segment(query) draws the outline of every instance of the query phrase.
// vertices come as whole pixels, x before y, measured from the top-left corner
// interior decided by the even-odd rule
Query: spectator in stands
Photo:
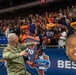
[[[10,23],[10,33],[13,33],[14,31],[14,29],[12,25]]]
[[[5,34],[7,38],[8,36],[9,32],[10,33],[9,29],[9,25],[8,24]]]
[[[26,48],[32,45],[36,45],[37,43],[36,42],[28,43],[21,45],[23,44],[18,43],[19,38],[18,37],[15,33],[12,33],[8,35],[8,45],[5,49],[3,53],[3,59],[6,60],[6,64],[8,75],[32,75],[30,73],[26,71],[24,62],[23,57],[23,56],[27,56],[28,54],[28,52],[24,50],[25,51],[21,51],[22,48]]]
[[[70,35],[66,41],[66,54],[70,60],[76,62],[76,34],[71,34],[73,35]]]
[[[73,33],[76,34],[76,22],[73,22],[70,24],[73,29]]]
[[[66,25],[68,32],[67,31],[67,36],[69,36],[73,33],[73,29],[70,25],[70,22],[72,22],[68,19],[66,19]]]
[[[27,33],[27,29],[22,29],[21,31],[20,38],[22,43],[25,43],[26,41]]]
[[[65,29],[61,27],[59,27],[59,31],[60,35],[58,43],[59,47],[60,49],[60,47],[64,48],[65,47],[65,43],[67,38],[67,33]]]
[[[20,36],[20,28],[16,25],[14,25],[13,29],[13,33],[14,33],[18,36]]]
[[[44,44],[53,45],[57,45],[56,37],[57,31],[54,30],[54,27],[57,25],[53,24],[47,24],[46,27],[46,29],[43,41]],[[46,40],[45,41],[45,39],[46,39]],[[47,43],[47,41],[48,41],[48,42]]]
[[[4,33],[5,34],[7,27],[7,25],[4,25],[3,29],[2,29]]]

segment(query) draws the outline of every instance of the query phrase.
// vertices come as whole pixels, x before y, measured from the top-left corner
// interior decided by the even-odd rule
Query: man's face
[[[15,38],[14,42],[17,44],[18,44],[19,40],[18,36],[15,36]]]
[[[76,36],[72,36],[74,37],[70,37],[67,42],[66,47],[66,53],[68,57],[71,61],[75,61],[76,63]]]

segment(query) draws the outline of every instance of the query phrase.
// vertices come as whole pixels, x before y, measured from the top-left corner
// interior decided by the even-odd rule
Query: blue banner
[[[42,70],[42,74],[39,73],[39,69],[38,68],[39,65],[38,66],[35,64],[36,66],[32,67],[27,65],[27,70],[30,71],[32,73],[32,75],[76,75],[76,63],[69,60],[68,57],[66,56],[66,54],[65,54],[65,49],[44,49],[43,51],[44,51],[45,55],[48,56],[50,58],[47,60],[51,62],[49,63],[49,67],[46,67],[45,70]],[[45,62],[44,62],[45,63]],[[36,66],[37,66],[37,67]],[[41,71],[40,71],[41,72]]]
[[[32,65],[30,65],[26,64],[26,69],[33,75],[76,75],[76,63],[69,60],[65,53],[65,49],[52,49],[48,48],[50,49],[44,49],[43,51],[43,55],[39,57],[37,57],[34,61]],[[7,75],[6,69],[4,63],[2,62],[0,62],[0,75]]]

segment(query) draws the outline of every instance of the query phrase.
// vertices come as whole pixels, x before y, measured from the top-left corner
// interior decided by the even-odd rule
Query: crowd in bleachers
[[[41,15],[40,15],[36,13],[36,15],[30,14],[27,16],[22,17],[20,16],[16,18],[12,19],[6,19],[0,20],[0,38],[1,36],[0,41],[1,44],[1,38],[4,37],[2,38],[6,37],[5,38],[7,37],[9,33],[16,33],[20,38],[20,42],[23,43],[27,40],[26,39],[27,35],[33,36],[34,37],[35,36],[40,38],[40,42],[41,44],[43,43],[47,45],[57,45],[65,47],[63,46],[65,46],[65,42],[68,36],[74,33],[75,33],[75,31],[70,25],[71,23],[76,21],[76,6],[73,5],[71,8],[67,7],[66,9],[61,9],[57,12],[46,12]],[[5,44],[8,42],[6,41],[4,44]]]

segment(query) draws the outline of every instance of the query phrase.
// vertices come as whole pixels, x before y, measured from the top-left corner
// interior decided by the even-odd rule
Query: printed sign
[[[37,46],[31,46],[27,48],[28,54],[28,60],[32,62],[33,61],[37,50]],[[29,42],[39,42],[39,38],[35,37],[27,36],[26,40],[27,44]]]

